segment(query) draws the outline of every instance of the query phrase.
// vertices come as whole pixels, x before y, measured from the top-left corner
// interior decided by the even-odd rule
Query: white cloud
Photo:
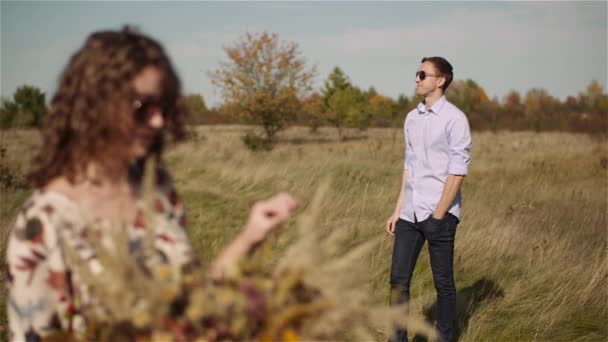
[[[305,53],[322,62],[321,71],[328,72],[333,65],[342,66],[355,82],[366,88],[371,85],[391,96],[395,96],[402,91],[409,95],[409,72],[416,68],[420,57],[432,55],[444,55],[455,64],[456,77],[473,78],[485,87],[489,94],[501,97],[511,88],[524,92],[531,87],[543,87],[556,96],[563,97],[572,93],[572,88],[583,90],[587,83],[594,78],[606,87],[606,13],[579,7],[574,3],[547,4],[525,3],[506,9],[462,9],[437,14],[422,24],[405,22],[400,26],[348,28],[341,32],[324,35],[320,37],[305,37],[302,42]]]
[[[297,42],[310,64],[318,64],[320,73],[316,83],[318,87],[334,65],[342,67],[355,83],[363,87],[374,86],[388,95],[395,96],[401,92],[410,93],[411,75],[421,56],[444,55],[454,63],[458,77],[473,78],[485,87],[489,93],[501,96],[511,88],[523,91],[532,86],[544,87],[557,96],[573,93],[571,89],[582,89],[593,77],[606,87],[606,4],[565,2],[561,3],[526,3],[504,3],[500,6],[463,6],[448,12],[439,10],[431,15],[426,14],[422,22],[403,21],[400,25],[380,26],[381,18],[367,21],[369,24],[362,26],[345,25],[344,29],[325,33],[310,28],[303,28],[290,34],[279,31],[280,38]],[[234,43],[244,31],[256,32],[260,29],[245,21],[242,26],[230,29],[188,33],[177,39],[167,39],[163,41],[184,83],[186,91],[202,93],[213,104],[221,100],[211,85],[206,73],[217,68],[219,61],[226,60],[222,47]],[[42,86],[49,89],[69,57],[84,39],[80,34],[72,37],[63,37],[42,47],[37,46],[20,53],[18,58],[3,50],[3,66],[12,65],[3,70],[2,80],[3,85],[44,80]],[[314,7],[319,4],[270,2],[255,5],[287,10]]]
[[[547,6],[534,5],[526,9],[520,8],[509,10],[483,10],[473,11],[464,9],[448,13],[443,13],[422,24],[405,23],[401,26],[378,28],[359,28],[349,29],[339,33],[325,35],[317,39],[313,38],[305,44],[310,48],[322,52],[326,55],[341,56],[408,56],[433,46],[438,46],[445,50],[459,51],[465,49],[476,49],[481,52],[508,52],[514,54],[528,54],[532,48],[555,48],[567,43],[574,48],[592,47],[601,44],[606,45],[606,36],[605,27],[591,25],[589,18],[572,12],[572,8],[559,7],[547,12]],[[595,13],[596,21],[602,21],[602,13]]]

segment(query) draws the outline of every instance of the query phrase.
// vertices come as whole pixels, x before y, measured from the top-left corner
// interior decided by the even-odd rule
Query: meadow
[[[608,268],[607,252],[608,148],[605,137],[566,133],[485,132],[473,134],[472,162],[463,186],[463,211],[456,237],[455,275],[458,294],[458,334],[461,341],[606,341],[608,337]],[[348,130],[346,140],[340,142],[334,129],[322,127],[314,134],[304,127],[295,127],[279,134],[279,143],[271,152],[250,152],[239,138],[250,128],[243,126],[197,126],[187,141],[170,148],[165,159],[187,208],[189,232],[197,253],[205,266],[238,231],[254,202],[280,191],[288,191],[301,199],[304,211],[321,183],[329,182],[316,223],[322,230],[346,232],[341,247],[345,253],[370,240],[379,239],[379,244],[362,260],[370,282],[362,284],[376,303],[388,303],[388,281],[392,241],[383,228],[398,194],[403,159],[403,138],[400,129]],[[12,184],[0,192],[0,260],[4,262],[4,252],[7,230],[20,206],[31,191],[20,180],[39,144],[37,132],[28,130],[2,131],[4,184]],[[412,288],[412,314],[430,320],[434,318],[435,296],[427,251],[424,247],[416,268]],[[279,263],[284,249],[296,235],[294,219],[269,244],[266,257],[269,264]],[[386,340],[386,331],[378,329],[377,340]],[[6,330],[5,315],[2,311],[1,329]],[[350,270],[345,268],[336,272],[335,277]]]

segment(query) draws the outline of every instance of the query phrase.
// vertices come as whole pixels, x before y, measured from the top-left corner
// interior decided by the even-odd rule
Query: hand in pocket
[[[426,232],[427,236],[428,237],[426,238],[435,236],[441,232],[445,227],[447,220],[448,215],[446,214],[442,219],[438,219],[434,218],[431,213],[428,218],[424,221],[423,228]]]

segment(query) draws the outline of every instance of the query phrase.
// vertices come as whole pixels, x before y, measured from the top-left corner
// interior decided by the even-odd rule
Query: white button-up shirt
[[[404,167],[407,171],[405,192],[400,212],[400,218],[412,222],[424,220],[434,212],[441,197],[448,174],[459,175],[466,175],[470,161],[470,152],[472,145],[469,123],[464,113],[448,101],[443,95],[428,111],[424,104],[420,103],[415,109],[408,113],[404,124],[405,146],[405,156]],[[448,212],[460,218],[461,196],[459,191]]]

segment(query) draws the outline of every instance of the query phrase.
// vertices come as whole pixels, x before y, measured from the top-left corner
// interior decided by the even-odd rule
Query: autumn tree
[[[593,112],[603,113],[604,115],[608,115],[608,96],[604,92],[604,90],[600,83],[596,80],[592,80],[586,89],[586,92],[579,94],[579,100],[582,105],[586,111]]]
[[[364,102],[364,98],[360,90],[354,87],[350,87],[345,89],[336,91],[329,99],[325,116],[326,121],[336,128],[338,132],[338,136],[340,140],[344,139],[343,129],[346,124],[357,125],[362,123],[358,122],[364,113],[363,114]]]
[[[12,101],[8,99],[0,99],[0,128],[7,128],[11,127],[14,119],[17,115],[19,110],[17,104]]]
[[[323,124],[322,101],[321,95],[317,92],[314,92],[305,99],[304,99],[299,121],[309,127],[311,132],[313,133],[317,132],[318,128]]]
[[[365,99],[365,102],[363,110],[363,114],[361,118],[366,128],[370,125],[381,126],[385,126],[389,125],[392,110],[393,100],[379,93],[374,86],[370,86],[367,91],[363,91],[363,95]]]
[[[504,106],[506,111],[510,114],[514,116],[518,116],[519,114],[523,113],[524,108],[520,94],[515,90],[511,90],[505,97],[504,102]]]
[[[327,112],[330,110],[330,106],[329,102],[331,97],[338,91],[345,90],[352,87],[350,80],[347,76],[342,69],[336,66],[332,71],[324,82],[324,86],[321,90],[321,94],[322,98],[321,108],[323,112]]]
[[[208,110],[203,97],[198,94],[192,94],[185,97],[185,104],[189,114],[190,124],[200,124],[204,123],[204,117],[208,112]]]
[[[500,103],[500,102],[496,96],[494,98],[481,104],[479,110],[481,117],[485,119],[485,122],[488,128],[494,132],[498,132],[499,128],[504,128],[503,119],[504,110]]]
[[[347,125],[355,126],[361,129],[368,128],[370,116],[366,107],[366,98],[364,93],[357,87],[353,86],[349,78],[339,67],[335,67],[324,82],[324,86],[321,90],[322,101],[321,106],[325,121],[337,129],[340,141],[344,138],[343,133],[343,128]]]
[[[224,99],[229,108],[233,108],[237,114],[248,122],[259,125],[263,128],[264,134],[263,139],[268,143],[272,143],[276,133],[285,127],[295,119],[297,112],[302,108],[302,100],[310,92],[312,81],[316,74],[316,67],[308,68],[297,44],[293,42],[281,41],[276,33],[265,33],[259,34],[247,33],[232,45],[224,48],[229,61],[222,62],[217,70],[210,73],[212,83],[219,88]]]
[[[34,86],[25,85],[18,88],[15,92],[12,100],[4,99],[0,105],[0,123],[2,127],[37,127],[42,123],[42,119],[47,110],[45,102],[45,94],[38,88]]]
[[[524,111],[526,119],[529,123],[530,127],[536,131],[544,130],[555,125],[555,119],[557,119],[556,115],[561,106],[559,101],[548,93],[545,89],[539,88],[532,88],[526,92],[524,99],[525,110]]]
[[[368,101],[372,98],[380,94],[378,92],[373,86],[370,86],[367,91],[366,91],[363,93],[364,95],[368,100]]]
[[[571,128],[576,131],[605,134],[608,132],[608,94],[605,93],[601,84],[597,80],[592,80],[587,87],[585,93],[580,93],[577,100],[573,98],[569,99],[570,104],[576,103],[578,112],[571,116]]]
[[[457,107],[463,111],[467,115],[470,124],[473,129],[482,129],[488,127],[488,118],[482,116],[481,111],[482,109],[489,101],[488,97],[484,89],[471,79],[465,80],[454,80],[446,91],[446,98]]]
[[[400,121],[402,125],[405,118],[406,114],[416,106],[415,98],[410,99],[404,94],[399,94],[398,98],[394,103],[393,111],[395,116],[396,123]]]
[[[351,110],[349,114],[346,119],[346,123],[351,126],[357,128],[361,130],[366,130],[369,126],[371,122],[373,115],[370,106],[369,98],[366,96],[366,92],[362,91],[360,88],[355,86],[351,88],[349,92],[351,92],[356,110]]]
[[[371,114],[375,122],[379,123],[383,126],[392,126],[395,119],[397,113],[398,113],[395,109],[395,101],[388,97],[377,93],[368,100],[368,107]]]
[[[449,87],[446,93],[446,98],[457,107],[461,109],[463,112],[468,113],[477,112],[481,105],[489,101],[488,97],[484,89],[471,79],[465,80],[455,80]]]
[[[581,107],[581,104],[577,98],[571,95],[570,95],[565,99],[564,104],[565,107],[568,112],[576,112],[580,111]]]

